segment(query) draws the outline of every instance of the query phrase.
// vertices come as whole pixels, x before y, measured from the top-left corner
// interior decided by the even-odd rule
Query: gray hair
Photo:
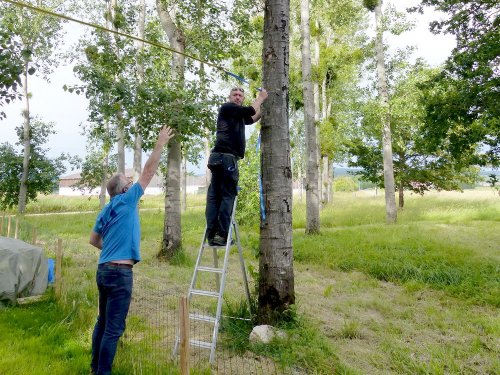
[[[230,91],[230,94],[235,91],[239,91],[244,94],[245,92],[243,88],[238,86],[233,87]]]
[[[108,194],[112,197],[119,194],[123,193],[123,189],[125,188],[126,184],[121,177],[125,177],[125,175],[121,173],[116,173],[109,179],[106,186]]]

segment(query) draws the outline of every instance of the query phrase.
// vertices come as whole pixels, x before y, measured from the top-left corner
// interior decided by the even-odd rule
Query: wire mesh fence
[[[160,284],[156,281],[140,275],[134,275],[134,294],[127,321],[127,328],[123,337],[115,361],[117,368],[132,368],[134,374],[175,374],[180,373],[179,364],[179,351],[175,352],[176,341],[179,337],[179,302],[181,294],[165,285]],[[198,374],[283,374],[287,372],[269,358],[257,355],[234,344],[239,342],[248,340],[248,323],[244,324],[245,328],[241,328],[242,319],[234,317],[223,316],[213,364],[209,362],[210,349],[190,346],[188,360],[191,373]],[[213,323],[203,322],[190,318],[189,329],[189,339],[210,342],[213,334]],[[192,315],[205,315],[214,313],[213,308],[209,307],[205,312],[198,308]]]

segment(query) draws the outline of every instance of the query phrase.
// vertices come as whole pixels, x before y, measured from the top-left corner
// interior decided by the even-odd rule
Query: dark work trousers
[[[226,240],[231,222],[232,209],[237,192],[237,186],[239,175],[237,164],[237,158],[230,154],[213,152],[209,157],[208,166],[212,173],[211,182],[207,192],[206,214],[207,228],[207,238],[213,239],[217,233]]]
[[[99,294],[99,315],[96,322],[92,338],[92,358],[91,367],[94,373],[98,375],[106,375],[111,374],[112,365],[116,352],[118,341],[125,329],[125,322],[128,312],[131,300],[133,283],[133,274],[132,269],[117,267],[110,265],[102,264],[98,266],[96,278]]]

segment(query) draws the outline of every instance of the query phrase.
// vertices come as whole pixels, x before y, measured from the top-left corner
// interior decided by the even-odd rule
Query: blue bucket
[[[55,260],[50,258],[48,260],[48,281],[49,283],[53,283],[55,280]]]

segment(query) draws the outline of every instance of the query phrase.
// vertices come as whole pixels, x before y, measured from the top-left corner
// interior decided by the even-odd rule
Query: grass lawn
[[[223,327],[219,347],[231,350],[240,358],[250,348],[256,355],[269,356],[299,373],[398,374],[499,374],[500,368],[500,198],[488,190],[475,190],[462,193],[431,193],[424,196],[408,195],[404,209],[399,211],[397,225],[386,225],[383,194],[375,195],[373,191],[335,194],[333,202],[322,210],[320,235],[305,236],[305,204],[295,197],[293,213],[296,305],[293,322],[284,327],[288,337],[266,346],[249,347],[245,335],[251,327],[244,323],[232,328]],[[62,300],[56,304],[51,296],[43,303],[0,309],[0,374],[87,374],[90,357],[90,337],[96,310],[97,291],[93,281],[98,253],[88,245],[88,235],[94,223],[98,202],[83,198],[41,197],[27,212],[63,212],[86,211],[78,214],[26,216],[21,223],[21,234],[29,238],[32,227],[38,227],[38,237],[48,255],[53,255],[56,238],[64,239],[64,291]],[[163,198],[146,196],[141,204],[142,246],[143,261],[134,270],[137,280],[134,293],[138,296],[155,294],[146,285],[162,286],[180,294],[186,292],[192,274],[194,261],[204,228],[204,197],[191,196],[183,218],[183,254],[172,264],[159,263],[155,256],[159,249],[163,224]],[[228,276],[225,311],[238,315],[243,294],[237,256],[233,253]],[[248,268],[255,271],[258,267],[259,232],[243,224],[240,228]],[[129,330],[146,337],[150,333],[143,319],[129,322]],[[126,361],[116,366],[117,374],[139,373],[136,367]],[[144,315],[156,307],[157,301],[139,297],[143,303]],[[133,345],[125,344],[118,349],[122,359],[134,351]],[[172,306],[162,307],[166,311],[175,308],[175,301]]]

